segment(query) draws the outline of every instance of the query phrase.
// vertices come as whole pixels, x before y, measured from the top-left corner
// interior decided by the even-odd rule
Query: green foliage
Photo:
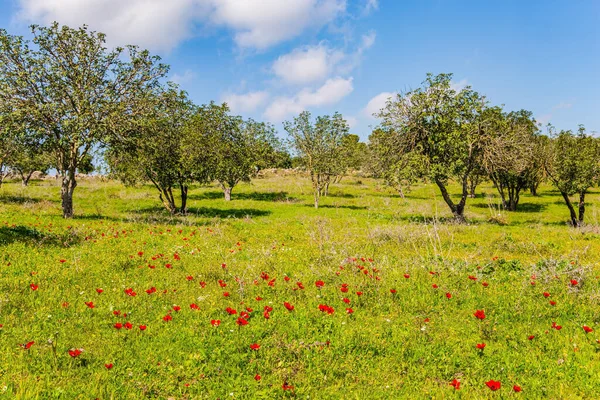
[[[9,34],[4,29],[0,30],[0,113],[4,119],[20,127],[13,132],[27,135],[30,141],[36,141],[53,154],[55,167],[62,178],[61,196],[64,217],[73,216],[72,194],[76,186],[75,173],[80,163],[95,145],[119,140],[133,130],[132,124],[140,114],[140,110],[148,93],[159,84],[159,79],[167,73],[167,67],[157,63],[159,59],[133,46],[108,51],[104,46],[105,38],[104,34],[89,31],[86,26],[74,29],[54,23],[49,27],[31,26],[33,38],[31,42]]]
[[[402,154],[413,154],[421,156],[428,176],[439,188],[445,201],[457,219],[464,220],[464,209],[468,195],[468,180],[480,163],[486,141],[485,133],[488,122],[487,116],[484,112],[486,104],[485,99],[468,86],[458,92],[451,85],[452,74],[442,74],[436,75],[428,74],[423,86],[403,94],[399,94],[395,100],[389,102],[379,115],[382,120],[381,128],[396,136],[389,141],[395,145],[392,151]],[[456,179],[463,188],[459,202],[455,203],[451,198],[446,188],[450,179]]]
[[[326,115],[317,117],[316,121],[313,125],[310,112],[304,111],[292,121],[284,121],[284,127],[290,136],[290,144],[301,161],[303,167],[309,171],[313,187],[315,208],[318,208],[319,198],[323,193],[333,177],[344,174],[348,167],[347,148],[352,139],[343,139],[348,136],[349,126],[340,113],[336,113],[331,117]]]
[[[231,115],[227,104],[218,105],[211,103],[198,108],[186,127],[182,147],[186,164],[191,168],[195,166],[201,166],[208,179],[218,181],[224,191],[225,199],[230,201],[232,189],[240,182],[247,182],[256,175],[259,170],[277,165],[283,153],[281,146],[275,135],[275,128],[268,123],[258,122],[251,119],[244,121],[241,117]]]
[[[538,144],[539,140],[538,129],[531,112],[523,110],[516,112],[505,113],[499,108],[491,108],[485,111],[490,113],[488,133],[489,143],[485,149],[482,164],[484,170],[488,175],[496,187],[500,195],[504,209],[516,212],[519,201],[521,191],[537,184],[542,169],[544,154]]]
[[[369,151],[370,155],[369,164],[369,172],[374,176],[382,179],[390,186],[397,190],[402,198],[405,196],[406,192],[410,191],[411,186],[426,176],[426,161],[421,155],[414,151],[408,152],[398,152],[396,142],[398,137],[393,131],[376,128],[369,137]]]
[[[186,209],[187,193],[189,184],[194,181],[204,181],[206,177],[203,165],[186,163],[184,159],[183,145],[186,125],[194,112],[194,107],[187,97],[186,93],[178,89],[176,85],[171,84],[166,88],[156,91],[152,98],[146,100],[150,105],[137,131],[126,138],[112,144],[105,155],[112,174],[126,184],[133,185],[150,181],[158,190],[161,201],[167,210],[172,213],[180,212],[185,213]],[[173,193],[174,189],[179,188],[181,195],[181,206],[176,205],[176,198]]]
[[[571,131],[562,131],[555,135],[551,143],[551,155],[546,167],[546,171],[552,182],[561,193],[570,212],[571,222],[575,227],[584,223],[585,203],[585,197],[589,189],[597,185],[600,179],[600,140],[587,134],[581,125],[576,135]],[[578,209],[579,214],[577,217],[569,196],[579,195]],[[551,126],[549,131],[554,132]]]

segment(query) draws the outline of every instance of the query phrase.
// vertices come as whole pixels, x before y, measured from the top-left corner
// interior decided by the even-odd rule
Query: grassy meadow
[[[61,216],[58,180],[39,180],[24,188],[17,181],[1,185],[0,196],[0,398],[43,399],[202,399],[345,398],[352,399],[437,398],[512,398],[583,399],[598,398],[600,391],[600,266],[600,194],[597,189],[588,198],[585,227],[576,230],[567,225],[568,211],[558,192],[545,185],[537,198],[523,193],[519,212],[501,211],[495,188],[486,183],[467,204],[468,224],[453,224],[450,213],[434,185],[417,185],[404,199],[376,180],[352,176],[333,186],[318,210],[313,208],[310,181],[303,176],[272,174],[234,188],[232,202],[225,202],[217,186],[194,187],[189,196],[189,216],[171,216],[162,209],[154,187],[127,188],[116,182],[89,179],[80,181],[75,193],[75,219],[65,221]]]

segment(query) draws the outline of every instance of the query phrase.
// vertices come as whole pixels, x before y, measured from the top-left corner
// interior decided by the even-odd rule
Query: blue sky
[[[281,121],[290,119],[305,108],[317,115],[339,111],[350,121],[353,132],[366,139],[377,122],[370,114],[383,104],[390,94],[419,86],[427,73],[453,72],[456,87],[469,84],[495,104],[504,104],[507,110],[528,109],[543,123],[550,122],[560,129],[575,129],[582,123],[591,131],[600,131],[600,0],[537,1],[401,0],[25,0],[0,0],[0,26],[15,34],[27,35],[30,23],[47,24],[54,20],[72,26],[86,24],[107,34],[110,45],[138,44],[161,56],[171,67],[170,77],[182,86],[196,103],[228,101],[237,114],[274,122],[283,136]]]

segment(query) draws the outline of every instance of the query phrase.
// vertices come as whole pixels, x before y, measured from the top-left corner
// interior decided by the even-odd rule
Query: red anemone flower
[[[220,325],[221,321],[219,320],[213,320],[215,319],[211,320],[211,325],[215,326],[216,327]]]
[[[450,386],[452,386],[456,389],[454,390],[459,390],[460,388],[460,381],[459,381],[456,379],[454,379],[450,384]]]
[[[260,349],[260,345],[256,343],[252,344],[250,346],[251,349],[256,351]]]
[[[284,302],[284,305],[287,310],[292,311],[293,311],[295,307],[291,304],[288,302]]]
[[[485,314],[484,310],[476,310],[476,312],[474,314],[475,317],[481,320],[485,319]]]
[[[501,386],[501,382],[499,381],[489,380],[491,381],[486,382],[486,385],[493,391],[499,390]]]

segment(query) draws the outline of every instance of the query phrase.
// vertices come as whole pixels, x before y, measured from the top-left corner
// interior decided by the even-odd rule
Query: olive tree
[[[539,173],[540,165],[537,161],[542,155],[537,151],[538,147],[536,143],[538,134],[538,128],[531,112],[524,110],[507,113],[496,107],[485,110],[491,115],[489,120],[493,122],[488,130],[489,143],[484,152],[482,165],[497,189],[501,199],[503,208],[509,211],[517,211],[521,191],[530,187]]]
[[[397,145],[395,142],[397,136],[393,131],[376,128],[369,137],[369,171],[373,176],[383,179],[386,184],[398,191],[401,198],[405,198],[405,195],[417,181],[424,178],[426,174],[424,167],[425,163],[420,154],[413,152],[408,152],[404,153],[396,151]]]
[[[233,188],[240,182],[247,182],[258,173],[260,169],[271,167],[277,163],[280,146],[275,134],[275,130],[272,125],[250,119],[245,121],[241,117],[232,115],[226,102],[220,105],[212,103],[199,107],[186,126],[182,147],[183,156],[190,169],[202,168],[202,175],[208,180],[216,180],[222,188],[225,200],[230,201]]]
[[[429,73],[422,87],[403,93],[399,93],[395,99],[390,100],[378,115],[382,120],[381,128],[394,135],[394,147],[392,151],[405,155],[412,154],[420,156],[424,163],[428,178],[438,186],[444,200],[457,220],[464,221],[464,211],[469,191],[469,178],[476,170],[481,161],[481,157],[486,143],[487,120],[483,112],[486,107],[485,99],[469,87],[456,92],[451,85],[452,74],[441,74],[434,76]],[[451,179],[457,180],[461,190],[458,202],[453,199],[448,190],[448,185]]]
[[[178,90],[177,86],[172,84],[165,88],[160,88],[147,102],[152,103],[137,130],[119,143],[115,143],[106,151],[105,156],[112,175],[128,185],[132,185],[149,182],[158,190],[160,199],[166,209],[171,213],[186,213],[188,189],[190,183],[202,174],[198,172],[200,168],[192,169],[190,165],[184,162],[182,148],[185,128],[194,111],[194,106],[188,99],[186,93]],[[179,188],[181,205],[177,204],[176,192]]]
[[[148,94],[168,71],[166,66],[158,63],[159,58],[153,56],[135,46],[120,47],[109,51],[105,46],[105,35],[88,30],[86,26],[74,29],[54,23],[49,27],[31,26],[33,39],[29,41],[0,29],[0,101],[12,114],[11,118],[20,120],[34,139],[43,144],[54,158],[53,163],[61,179],[61,193],[63,217],[68,218],[73,216],[73,193],[77,185],[76,171],[80,163],[94,146],[119,140],[133,130],[132,124],[140,114],[140,108]]]
[[[551,142],[551,152],[546,167],[547,174],[553,184],[560,192],[569,210],[571,225],[577,228],[584,223],[585,205],[585,197],[589,189],[598,184],[600,177],[600,144],[598,139],[586,134],[584,126],[580,126],[577,134],[570,131],[562,131],[557,134],[554,133],[554,128],[549,128],[554,137]],[[578,196],[578,213],[576,213],[573,203],[569,197],[574,195]]]
[[[290,137],[291,145],[300,159],[302,166],[308,170],[311,178],[314,196],[314,206],[318,209],[320,196],[324,193],[332,178],[338,175],[347,168],[343,161],[344,157],[343,148],[344,138],[348,135],[349,127],[345,119],[337,112],[331,117],[326,115],[317,117],[316,121],[313,125],[310,112],[304,111],[292,121],[284,121],[284,127]]]

